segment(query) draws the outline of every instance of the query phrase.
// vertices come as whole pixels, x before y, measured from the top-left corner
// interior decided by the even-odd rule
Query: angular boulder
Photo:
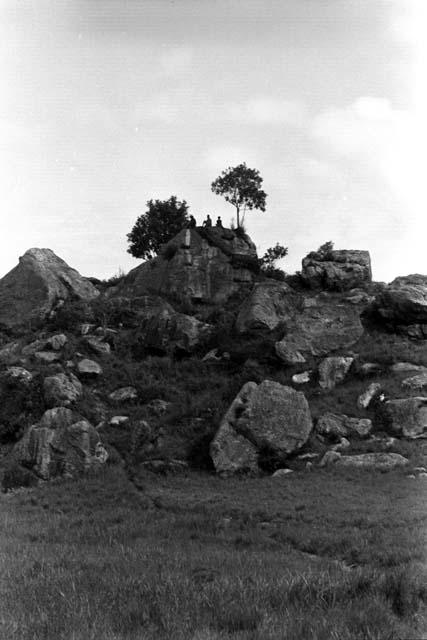
[[[300,364],[305,364],[306,360],[300,352],[293,348],[287,345],[286,340],[282,340],[275,343],[275,350],[276,354],[281,361],[285,364],[289,366]]]
[[[411,397],[413,398],[398,399],[390,400],[384,403],[384,415],[388,429],[395,435],[410,438],[414,438],[422,436],[427,432],[427,397]]]
[[[67,407],[71,405],[81,396],[83,388],[81,383],[74,374],[70,373],[67,374],[59,373],[52,376],[49,376],[44,379],[43,386],[43,391],[45,402],[48,407],[55,407],[60,406]]]
[[[282,326],[285,334],[280,342],[281,348],[291,352],[299,352],[303,357],[307,355],[323,356],[337,349],[344,349],[354,345],[364,332],[360,317],[360,310],[358,306],[339,301],[330,294],[304,297],[296,293],[287,284],[273,281],[258,283],[242,306],[236,321],[236,330],[240,333],[250,333],[260,331],[270,331]]]
[[[45,318],[60,303],[70,297],[82,300],[92,300],[98,296],[99,292],[90,281],[84,278],[75,270],[70,267],[50,249],[42,249],[34,248],[27,251],[19,260],[19,264],[0,280],[0,326],[11,328]]]
[[[111,401],[120,403],[121,402],[135,401],[138,397],[138,393],[136,388],[131,386],[126,386],[128,387],[123,387],[116,390],[110,393],[108,397]]]
[[[285,458],[305,444],[312,430],[312,422],[308,403],[303,393],[269,380],[265,380],[258,385],[253,382],[246,383],[228,410],[210,447],[210,453],[216,469],[220,473],[231,473],[243,470],[256,470],[258,453],[266,449],[280,459]]]
[[[101,366],[96,362],[90,359],[86,358],[79,361],[77,365],[77,371],[79,375],[83,378],[95,378],[101,375],[103,371]]]
[[[313,252],[303,259],[301,276],[304,282],[311,288],[320,288],[333,291],[341,291],[353,289],[372,281],[372,277],[370,256],[368,251],[352,250],[333,250],[326,255],[322,255],[317,252]]]
[[[149,295],[164,295],[211,303],[222,303],[243,287],[251,287],[258,267],[256,248],[248,236],[236,232],[229,229],[215,228],[207,229],[201,228],[183,229],[162,249],[161,255],[138,266],[129,273],[116,289],[115,294],[130,297]]]
[[[392,323],[404,325],[422,324],[427,324],[427,275],[414,274],[395,278],[377,297],[375,303],[378,313],[383,319]]]
[[[354,360],[352,357],[328,357],[321,361],[318,368],[319,378],[319,385],[324,389],[333,389],[336,385],[344,380]]]
[[[90,469],[99,467],[107,460],[107,453],[100,440],[98,432],[89,422],[68,409],[60,407],[46,411],[39,423],[30,427],[22,438],[14,447],[11,456],[17,464],[31,470],[41,479],[48,480],[58,476],[74,477],[82,474]]]

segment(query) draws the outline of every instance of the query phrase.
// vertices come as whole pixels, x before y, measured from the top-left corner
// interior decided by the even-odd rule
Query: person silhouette
[[[216,223],[216,227],[224,228],[223,227],[222,221],[220,215],[217,219]]]
[[[188,228],[194,228],[198,225],[197,224],[196,220],[193,215],[190,215],[190,217],[188,223]]]
[[[206,219],[203,224],[204,227],[208,228],[212,227],[212,221],[209,214],[208,214]]]

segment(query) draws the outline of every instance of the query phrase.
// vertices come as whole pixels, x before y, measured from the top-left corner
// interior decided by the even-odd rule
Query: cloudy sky
[[[224,168],[242,162],[260,170],[268,196],[266,213],[249,212],[246,226],[261,252],[278,241],[290,249],[282,267],[289,272],[299,268],[302,256],[331,239],[337,248],[370,249],[375,279],[389,281],[395,276],[416,272],[427,273],[424,232],[426,228],[425,166],[427,97],[424,82],[427,72],[427,2],[423,0],[17,0],[0,0],[0,124],[1,204],[0,275],[4,275],[30,246],[49,247],[85,275],[108,277],[139,263],[127,253],[126,235],[150,198],[166,199],[173,194],[187,201],[199,222],[207,212],[230,222],[234,209],[210,191],[210,184]]]

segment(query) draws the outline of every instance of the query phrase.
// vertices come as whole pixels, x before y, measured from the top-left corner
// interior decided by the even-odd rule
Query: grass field
[[[0,636],[3,640],[216,640],[230,638],[242,640],[371,640],[427,638],[427,571],[425,554],[427,530],[427,478],[412,479],[399,472],[386,474],[327,471],[297,472],[285,478],[223,478],[195,472],[173,476],[136,475],[132,484],[119,467],[110,467],[96,477],[56,482],[30,490],[0,496],[1,579]]]

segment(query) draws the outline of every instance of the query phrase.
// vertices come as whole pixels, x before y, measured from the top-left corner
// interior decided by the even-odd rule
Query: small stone
[[[354,357],[327,357],[320,363],[318,371],[319,371],[319,385],[324,389],[333,389],[336,385],[344,380],[354,360]]]
[[[65,345],[68,341],[67,336],[64,334],[58,334],[53,336],[46,341],[46,346],[56,351],[61,350]]]
[[[275,343],[275,350],[276,354],[281,361],[285,364],[290,366],[298,364],[303,364],[307,361],[302,354],[296,349],[286,343],[286,340],[284,340]]]
[[[338,444],[334,445],[332,448],[333,451],[341,451],[349,448],[350,447],[350,443],[348,439],[343,437]]]
[[[116,390],[109,394],[109,399],[115,402],[124,402],[129,401],[136,400],[138,396],[137,390],[131,386],[120,388]]]
[[[97,354],[102,356],[103,355],[109,355],[111,351],[111,348],[109,344],[103,341],[99,338],[93,336],[85,337],[86,342],[91,349]]]
[[[109,422],[109,425],[114,427],[118,427],[123,425],[129,422],[129,417],[127,416],[118,415],[112,417]]]
[[[33,375],[26,369],[22,367],[14,366],[8,368],[5,373],[6,379],[11,382],[25,384],[29,384],[33,379]]]
[[[402,386],[410,389],[419,390],[427,386],[427,372],[407,378],[402,381]]]
[[[304,384],[310,382],[310,371],[306,371],[298,374],[294,374],[292,377],[292,382],[295,384]]]
[[[303,460],[308,459],[308,460],[313,459],[319,456],[319,454],[318,453],[314,453],[311,452],[307,453],[297,456],[297,459]]]
[[[161,399],[154,399],[146,405],[147,408],[155,414],[159,416],[165,414],[168,410],[171,405],[171,403]]]
[[[96,362],[92,360],[88,359],[84,359],[79,361],[77,365],[77,370],[79,374],[83,377],[97,377],[102,374],[103,371],[101,366]]]
[[[42,351],[34,353],[34,358],[39,362],[45,364],[50,364],[56,362],[60,360],[60,354],[56,353],[52,351]]]
[[[88,323],[84,323],[80,325],[80,332],[81,336],[85,336],[92,331],[95,327],[95,325],[93,324]]]
[[[339,452],[331,450],[328,450],[324,455],[320,463],[320,467],[330,466],[328,465],[334,464],[341,458],[341,454]]]
[[[274,478],[280,478],[288,475],[293,473],[293,470],[288,468],[282,468],[277,470],[272,474],[273,479]]]
[[[375,396],[379,395],[382,387],[380,383],[374,383],[370,384],[368,388],[358,397],[357,404],[358,408],[363,409],[367,409]]]

